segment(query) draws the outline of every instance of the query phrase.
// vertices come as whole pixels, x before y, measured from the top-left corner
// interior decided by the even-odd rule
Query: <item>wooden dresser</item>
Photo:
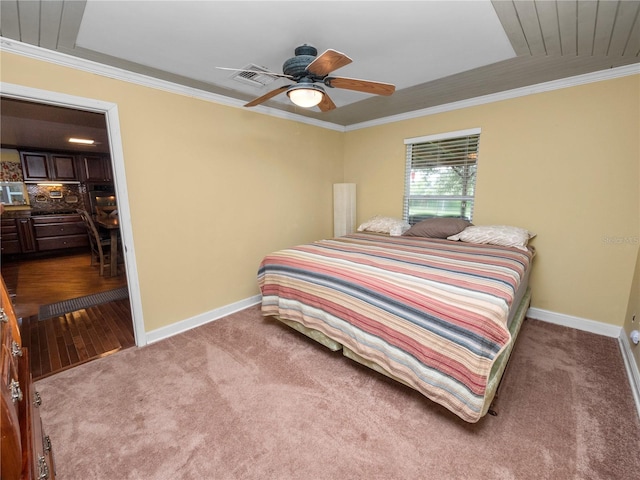
[[[40,395],[35,391],[29,368],[29,359],[27,350],[22,348],[19,327],[4,280],[2,282],[0,321],[1,344],[0,367],[0,428],[1,432],[0,445],[0,479],[5,480],[55,479],[55,475],[52,448],[49,437],[44,434],[39,412],[41,401]]]

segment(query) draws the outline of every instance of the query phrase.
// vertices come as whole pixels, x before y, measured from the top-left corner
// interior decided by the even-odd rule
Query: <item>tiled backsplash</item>
[[[43,211],[73,211],[77,209],[86,209],[84,204],[83,195],[85,189],[84,185],[72,184],[63,184],[59,186],[49,186],[34,184],[27,184],[26,186],[31,206],[32,212],[37,213]]]

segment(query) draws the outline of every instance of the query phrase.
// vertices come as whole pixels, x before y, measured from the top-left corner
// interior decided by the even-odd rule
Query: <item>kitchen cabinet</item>
[[[3,255],[21,253],[20,244],[18,238],[18,232],[15,219],[12,218],[8,219],[0,219],[0,250]]]
[[[32,223],[30,217],[19,217],[17,218],[3,218],[0,222],[0,250],[3,255],[9,254],[30,253],[35,252],[37,248]]]
[[[52,214],[11,218],[2,218],[0,225],[1,240],[0,245],[2,255],[17,254],[26,254],[61,249],[88,247],[89,245],[86,227],[80,215],[74,214]]]
[[[76,156],[69,154],[64,154],[44,152],[20,152],[24,178],[25,181],[80,181],[76,169]]]
[[[48,215],[36,216],[31,218],[35,233],[35,239],[38,251],[43,251],[68,248],[85,247],[89,246],[87,230],[81,216],[77,214],[68,214],[64,215]]]
[[[4,480],[16,480],[55,479],[55,468],[50,438],[44,434],[39,408],[43,400],[34,387],[30,372],[28,351],[22,345],[18,324],[4,281],[2,281],[0,320],[0,417],[2,428],[2,434],[0,438],[0,477]]]
[[[16,219],[17,230],[18,232],[18,237],[20,244],[22,253],[31,253],[37,251],[37,245],[35,239],[34,231],[32,222],[30,217],[19,218],[20,217]]]
[[[86,181],[105,182],[109,182],[113,180],[111,161],[110,157],[106,156],[90,156],[84,155],[80,157],[80,172],[81,180]]]

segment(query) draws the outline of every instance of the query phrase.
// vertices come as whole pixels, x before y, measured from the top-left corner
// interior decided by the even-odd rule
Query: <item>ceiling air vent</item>
[[[257,87],[263,87],[275,81],[276,77],[269,75],[270,71],[263,67],[258,66],[254,64],[249,64],[233,74],[230,78],[236,81],[251,85]],[[264,74],[260,72],[265,72]]]

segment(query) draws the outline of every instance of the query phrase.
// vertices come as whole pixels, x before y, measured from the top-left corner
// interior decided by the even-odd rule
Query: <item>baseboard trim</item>
[[[161,328],[146,333],[147,345],[176,335],[216,320],[249,307],[257,304],[261,302],[261,295],[256,295],[246,299],[215,309]]]
[[[618,326],[607,324],[600,322],[573,316],[535,308],[529,308],[527,314],[527,318],[535,319],[588,332],[614,338],[619,338],[621,334],[622,328]]]
[[[623,330],[619,338],[620,349],[622,354],[630,385],[636,406],[637,412],[640,419],[640,371],[634,357],[631,347],[631,345],[625,331]]]
[[[535,319],[608,337],[617,338],[624,363],[637,412],[640,418],[640,372],[634,357],[629,340],[624,329],[620,327],[586,319],[535,308],[530,308],[527,313],[527,318]]]

